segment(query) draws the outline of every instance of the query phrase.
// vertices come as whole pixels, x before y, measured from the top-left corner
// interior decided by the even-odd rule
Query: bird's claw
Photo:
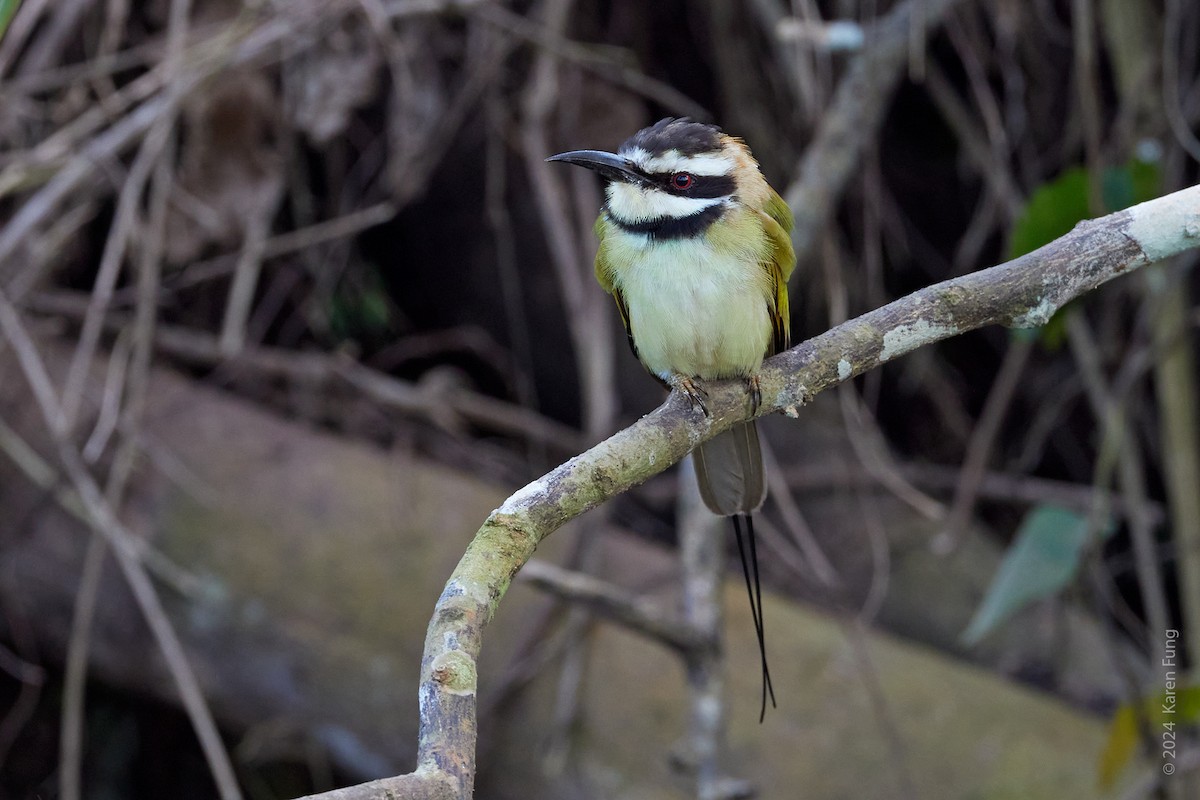
[[[685,396],[689,401],[693,408],[699,407],[706,417],[712,416],[711,415],[705,402],[708,394],[696,381],[689,377],[679,376],[672,383],[673,387]]]
[[[759,409],[761,407],[762,397],[758,375],[752,375],[744,379],[746,387],[750,395],[751,416],[756,416]]]
[[[677,376],[669,382],[673,388],[677,390],[686,397],[694,408],[699,408],[707,418],[712,416],[705,401],[708,397],[708,393],[695,379],[684,376]],[[743,379],[750,398],[750,416],[756,416],[761,406],[762,396],[758,375],[752,375]]]

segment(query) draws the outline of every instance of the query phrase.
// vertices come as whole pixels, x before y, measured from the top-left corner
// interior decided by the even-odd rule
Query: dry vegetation
[[[155,371],[165,366],[332,433],[433,459],[508,486],[520,485],[649,411],[662,397],[625,351],[611,303],[589,274],[599,187],[583,170],[554,170],[543,157],[571,147],[615,148],[628,133],[667,113],[714,121],[746,139],[797,216],[793,340],[805,339],[919,288],[1001,262],[1067,233],[1076,223],[1197,183],[1200,152],[1200,6],[1183,0],[773,0],[492,2],[488,0],[29,0],[0,3],[0,70],[0,558],[36,528],[38,515],[61,506],[96,535],[73,539],[83,571],[72,578],[72,625],[61,648],[21,603],[20,575],[0,577],[0,668],[5,674],[0,764],[18,763],[4,792],[82,797],[89,618],[105,601],[98,575],[111,552],[162,656],[221,795],[242,796],[248,768],[231,762],[162,592],[187,582],[189,567],[158,555],[127,500],[146,473],[162,467],[142,433]],[[1182,629],[1181,649],[1200,655],[1200,436],[1197,429],[1194,252],[1120,281],[1066,308],[1036,332],[989,327],[924,350],[844,384],[811,420],[773,428],[779,461],[764,524],[771,585],[856,621],[879,624],[1013,673],[1103,715],[1156,696],[1166,629]],[[918,549],[936,565],[981,539],[994,549],[1008,544],[1029,510],[1049,506],[1076,513],[1083,530],[1063,580],[1031,588],[1033,600],[1083,611],[1102,633],[1094,659],[1116,664],[1117,685],[1074,684],[1046,660],[974,654],[949,633],[903,616],[887,578],[893,560]],[[678,533],[689,553],[686,624],[622,601],[622,591],[587,580],[590,534],[571,550],[569,573],[538,563],[527,577],[539,586],[668,644],[688,663],[694,704],[722,696],[715,578],[720,540],[675,502],[674,482],[656,478],[583,521],[591,535],[617,525],[662,542]],[[569,731],[581,681],[587,614],[544,614],[529,640],[552,639],[542,665],[560,685],[554,730]],[[698,796],[734,797],[748,785],[727,775],[720,748],[724,722],[696,715],[688,732]],[[1150,776],[1136,797],[1183,792]],[[822,497],[842,498],[838,517],[808,509]],[[162,797],[171,779],[139,791]],[[255,796],[281,796],[261,779]],[[930,589],[929,605],[954,604]]]

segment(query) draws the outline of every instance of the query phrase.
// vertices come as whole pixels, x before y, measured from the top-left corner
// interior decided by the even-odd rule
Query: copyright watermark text
[[[1163,669],[1163,691],[1161,709],[1162,718],[1161,743],[1162,772],[1166,775],[1173,775],[1176,769],[1176,726],[1178,670],[1177,644],[1180,631],[1168,628],[1165,632],[1165,643],[1161,665]]]

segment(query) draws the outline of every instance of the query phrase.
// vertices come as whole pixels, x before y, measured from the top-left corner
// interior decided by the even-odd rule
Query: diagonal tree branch
[[[515,493],[485,521],[454,571],[438,601],[427,632],[420,690],[420,735],[417,772],[318,796],[343,800],[385,796],[404,797],[471,797],[474,781],[476,665],[484,630],[518,570],[529,560],[539,543],[562,524],[673,465],[700,443],[746,418],[746,399],[741,381],[708,385],[710,418],[696,412],[674,392],[663,406]],[[916,349],[993,323],[1017,328],[1043,325],[1065,303],[1116,277],[1200,245],[1200,185],[1079,225],[1071,233],[1019,259],[931,286],[840,325],[765,362],[760,377],[763,414],[781,411],[793,418],[816,394]]]

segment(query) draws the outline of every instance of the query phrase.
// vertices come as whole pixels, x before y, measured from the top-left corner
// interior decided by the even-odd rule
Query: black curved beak
[[[576,150],[553,155],[545,160],[549,162],[564,162],[584,167],[593,170],[607,180],[643,185],[648,184],[648,179],[641,173],[635,170],[628,160],[615,154],[593,150]]]

